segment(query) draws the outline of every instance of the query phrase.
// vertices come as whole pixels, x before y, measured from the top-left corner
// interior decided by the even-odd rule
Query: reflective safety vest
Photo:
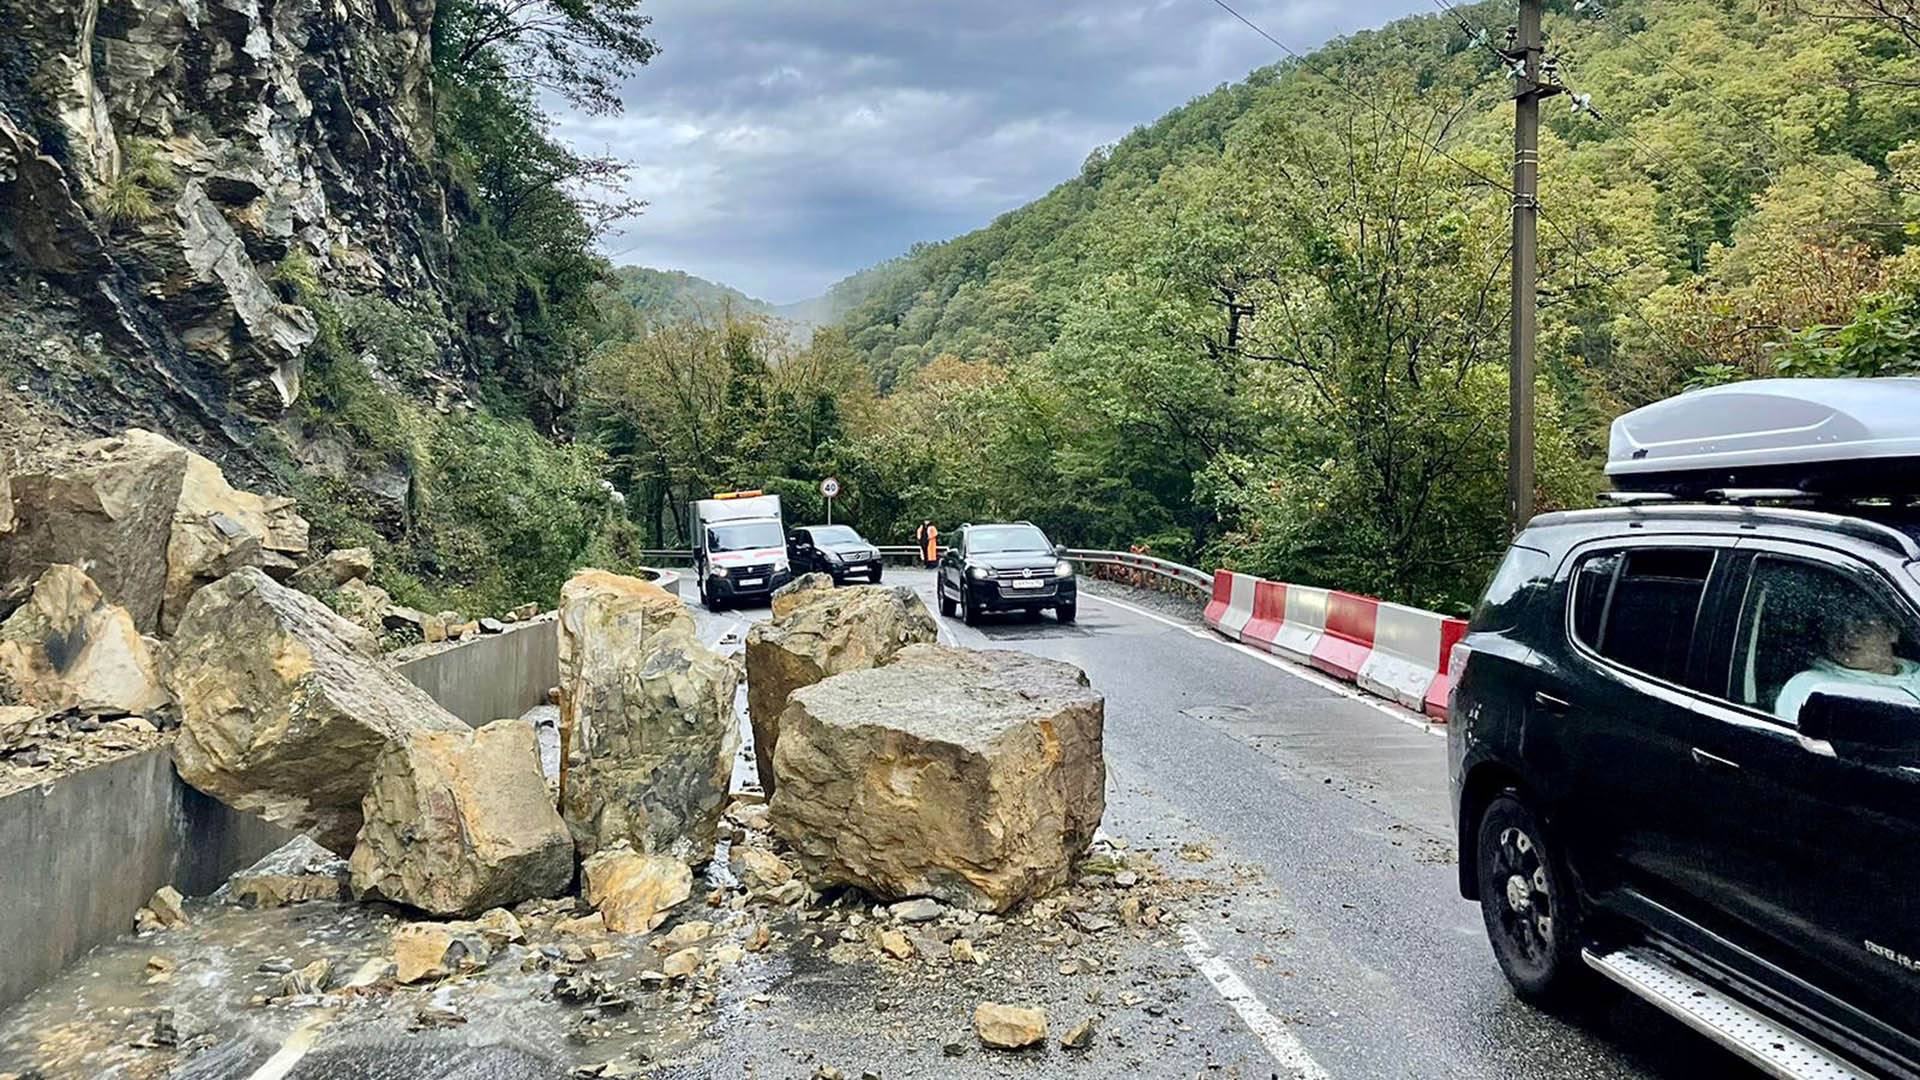
[[[926,562],[936,562],[938,558],[938,528],[930,525],[925,527],[922,539],[922,553]]]

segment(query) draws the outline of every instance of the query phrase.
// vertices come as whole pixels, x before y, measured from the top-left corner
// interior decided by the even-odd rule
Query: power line
[[[1247,18],[1224,0],[1210,0],[1216,5],[1291,57],[1297,62],[1352,98],[1393,127],[1414,138],[1467,174],[1511,196],[1515,193],[1509,184],[1494,178],[1466,163],[1412,127],[1387,112],[1368,97],[1356,91],[1330,74],[1308,57],[1296,51]]]

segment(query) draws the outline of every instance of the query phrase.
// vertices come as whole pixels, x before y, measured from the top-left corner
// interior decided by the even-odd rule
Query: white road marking
[[[1280,1020],[1273,1015],[1226,961],[1215,952],[1198,931],[1189,926],[1183,926],[1180,933],[1184,941],[1183,949],[1189,959],[1262,1044],[1276,1064],[1289,1071],[1294,1080],[1330,1080],[1330,1074],[1314,1060],[1302,1043]]]
[[[1119,608],[1185,632],[1194,637],[1223,645],[1243,655],[1375,710],[1400,722],[1424,731],[1433,736],[1445,738],[1446,726],[1433,723],[1423,716],[1374,697],[1312,669],[1225,637],[1209,629],[1178,621],[1130,604],[1088,593],[1087,598]]]

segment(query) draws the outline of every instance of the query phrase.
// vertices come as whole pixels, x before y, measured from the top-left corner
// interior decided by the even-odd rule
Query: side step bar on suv
[[[1784,1080],[1869,1080],[1871,1075],[1761,1011],[1734,1000],[1710,984],[1675,967],[1651,949],[1635,945],[1601,954],[1583,949],[1583,959],[1591,967],[1683,1023],[1711,1039],[1769,1075]]]

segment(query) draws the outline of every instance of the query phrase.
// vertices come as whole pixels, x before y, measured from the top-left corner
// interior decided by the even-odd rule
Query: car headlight
[[[827,561],[836,563],[845,561],[845,557],[840,553],[829,550],[822,552]]]
[[[986,580],[989,576],[987,571],[983,567],[973,566],[968,568],[968,572],[969,576],[976,580]]]
[[[1056,563],[1054,570],[1054,574],[1056,578],[1069,578],[1073,576],[1075,571],[1073,565],[1068,560],[1061,560]]]
[[[711,568],[711,576],[718,578],[727,578],[729,573],[728,568],[722,566],[715,566]]]

